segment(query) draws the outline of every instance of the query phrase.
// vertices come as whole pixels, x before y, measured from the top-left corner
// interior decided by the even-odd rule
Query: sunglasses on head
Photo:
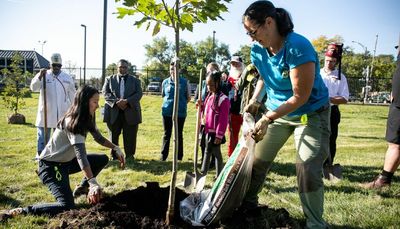
[[[52,64],[52,67],[56,67],[61,68],[63,66],[60,64]]]

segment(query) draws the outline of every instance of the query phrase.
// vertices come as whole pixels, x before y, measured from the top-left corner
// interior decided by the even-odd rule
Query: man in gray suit
[[[111,135],[111,142],[119,146],[118,141],[122,130],[123,132],[123,138],[125,155],[127,160],[133,160],[135,155],[138,126],[142,121],[140,101],[142,94],[141,84],[140,80],[131,75],[128,74],[128,61],[123,59],[118,61],[118,74],[107,77],[103,86],[102,92],[105,99],[104,120],[102,121],[106,122]],[[112,158],[116,160],[115,152],[111,151]]]

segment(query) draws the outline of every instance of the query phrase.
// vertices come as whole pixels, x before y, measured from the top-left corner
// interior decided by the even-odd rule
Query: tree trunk
[[[177,158],[179,146],[178,135],[178,116],[179,94],[179,36],[179,21],[176,21],[174,26],[175,32],[175,48],[176,46],[175,55],[175,75],[174,79],[175,87],[174,95],[173,114],[172,116],[173,120],[174,142],[173,148],[174,154],[173,159],[171,179],[169,196],[168,207],[166,215],[166,225],[172,225],[175,211],[174,207],[175,205],[175,193],[177,173]],[[175,13],[179,19],[179,0],[176,0]]]

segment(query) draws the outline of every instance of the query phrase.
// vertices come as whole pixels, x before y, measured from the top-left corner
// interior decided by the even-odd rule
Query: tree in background
[[[230,56],[229,47],[227,44],[221,42],[221,43],[217,40],[216,39],[213,45],[213,40],[211,36],[210,36],[205,39],[206,40],[200,41],[195,43],[196,55],[198,59],[202,59],[202,62],[205,64],[212,62],[216,62],[217,63],[221,66],[230,60]],[[204,65],[202,64],[198,64],[196,69],[200,69]]]
[[[25,124],[25,116],[17,112],[26,103],[23,101],[23,97],[30,96],[30,90],[24,86],[27,78],[31,78],[31,73],[23,71],[23,58],[20,53],[16,52],[14,56],[12,57],[12,61],[9,67],[2,69],[3,81],[5,84],[4,92],[2,93],[2,97],[5,104],[7,108],[14,112],[8,118],[8,123],[13,124]]]
[[[199,77],[198,73],[204,64],[199,63],[199,59],[202,59],[203,63],[208,63],[214,60],[212,55],[213,51],[213,42],[211,37],[207,37],[205,40],[196,42],[195,44],[182,40],[180,40],[180,63],[181,69],[188,73],[184,75],[190,82],[197,82]],[[155,76],[164,78],[168,77],[169,71],[169,65],[172,58],[175,47],[172,43],[167,41],[166,37],[162,37],[153,39],[152,43],[144,46],[146,51],[145,55],[147,64],[144,70],[147,73],[151,74],[145,77],[151,78]],[[230,59],[229,45],[221,43],[216,40],[214,46],[214,50],[216,57],[216,62],[221,66]],[[159,71],[157,70],[165,70],[166,71]]]
[[[146,24],[146,31],[150,28],[153,22],[153,26],[152,33],[154,37],[160,30],[162,25],[172,28],[175,34],[175,70],[176,72],[175,77],[179,77],[180,47],[180,41],[179,34],[181,30],[186,30],[193,31],[193,23],[205,23],[209,20],[223,19],[220,15],[223,12],[227,12],[228,10],[225,4],[231,2],[231,0],[210,0],[206,1],[192,0],[175,0],[175,3],[171,6],[169,6],[167,0],[155,1],[157,0],[122,0],[124,7],[117,7],[119,18],[129,15],[140,15],[142,18],[134,23],[139,29],[144,24]],[[176,139],[178,138],[177,121],[178,102],[179,83],[177,79],[175,79],[175,88],[173,112],[174,146],[173,144],[174,158],[172,166],[172,170],[170,195],[166,217],[166,224],[171,225],[174,215],[175,191],[177,172],[177,155],[178,147]],[[118,3],[120,0],[116,0]]]

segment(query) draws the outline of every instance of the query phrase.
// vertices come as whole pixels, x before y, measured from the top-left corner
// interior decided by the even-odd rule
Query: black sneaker
[[[87,195],[89,191],[89,187],[87,186],[77,185],[74,190],[73,193],[73,197],[76,198],[82,195]]]

